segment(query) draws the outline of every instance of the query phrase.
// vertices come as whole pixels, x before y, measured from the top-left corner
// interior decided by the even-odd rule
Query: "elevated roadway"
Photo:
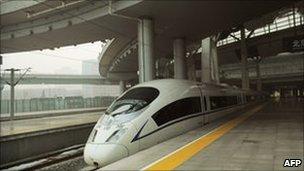
[[[112,81],[109,81],[105,78],[101,77],[97,75],[61,75],[43,74],[27,74],[20,80],[19,84],[84,84],[103,85],[111,85],[116,83]],[[10,82],[10,74],[3,74],[2,76],[2,80],[5,81]],[[16,80],[21,77],[21,74],[16,74],[15,76],[15,80]]]

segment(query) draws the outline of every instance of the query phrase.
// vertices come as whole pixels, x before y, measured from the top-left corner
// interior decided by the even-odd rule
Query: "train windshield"
[[[107,110],[105,114],[109,114],[113,116],[133,113],[142,109],[148,105],[155,99],[156,99],[160,92],[156,89],[151,87],[138,87],[140,88],[135,88],[127,92],[121,97],[114,102]]]

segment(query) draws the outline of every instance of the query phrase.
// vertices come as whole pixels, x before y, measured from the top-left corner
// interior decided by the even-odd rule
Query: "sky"
[[[50,49],[39,51],[34,51],[15,53],[5,54],[1,54],[3,57],[3,64],[0,69],[2,70],[9,68],[13,68],[24,69],[30,67],[32,68],[29,74],[81,74],[82,68],[82,61],[84,60],[97,59],[98,55],[102,49],[102,44],[100,41],[98,42],[82,44],[75,46],[68,46],[53,50],[48,50]]]

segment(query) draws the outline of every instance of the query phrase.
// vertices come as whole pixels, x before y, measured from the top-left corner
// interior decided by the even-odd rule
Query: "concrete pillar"
[[[284,98],[286,94],[285,95],[285,90],[286,89],[282,88],[280,90],[281,97]]]
[[[245,28],[242,28],[241,31],[241,55],[242,71],[242,88],[245,89],[249,89],[249,77],[247,63],[247,50],[245,32]]]
[[[201,63],[201,81],[204,82],[212,82],[219,83],[219,73],[218,68],[217,51],[215,35],[202,40],[202,44]]]
[[[217,47],[217,43],[216,36],[212,36],[211,39],[211,65],[212,63],[211,68],[211,74],[212,78],[215,83],[219,83],[219,77],[218,62]]]
[[[1,71],[1,67],[3,62],[2,58],[3,59],[1,55],[0,56],[0,116],[2,112],[1,113],[2,109],[1,111],[2,107],[1,105],[2,105],[1,101],[2,103],[2,90],[4,89],[4,85],[2,83],[2,77],[1,73],[2,75]]]
[[[120,94],[121,94],[126,90],[126,86],[125,81],[120,80],[122,81],[119,82],[119,86]]]
[[[139,72],[139,81],[140,83],[148,81],[153,80],[155,76],[155,71],[154,50],[154,29],[153,20],[148,18],[143,18],[139,21],[138,26],[138,52]]]
[[[295,97],[296,96],[296,92],[295,88],[292,88],[291,92],[292,90],[292,96]]]
[[[185,42],[183,38],[178,38],[174,40],[173,45],[174,63],[174,78],[177,79],[187,79],[186,64],[185,46]]]
[[[201,81],[204,82],[211,82],[211,72],[210,74],[211,69],[210,58],[211,54],[210,49],[211,49],[210,44],[210,37],[203,39],[201,43],[202,50],[201,55]]]
[[[256,69],[257,81],[256,79],[257,83],[257,91],[261,91],[262,89],[262,83],[260,71],[260,65],[258,61],[256,64]]]
[[[196,73],[195,64],[195,60],[193,56],[189,56],[191,57],[188,57],[187,66],[188,79],[194,81],[196,81]]]

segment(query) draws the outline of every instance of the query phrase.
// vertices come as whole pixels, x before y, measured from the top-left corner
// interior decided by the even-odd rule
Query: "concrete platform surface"
[[[292,99],[283,99],[282,101],[270,103],[262,110],[223,136],[217,141],[212,144],[177,168],[175,170],[303,170],[303,164],[299,167],[283,167],[285,159],[299,159],[303,160],[303,103]]]
[[[0,135],[1,137],[14,135],[39,131],[52,129],[57,128],[61,128],[69,126],[81,125],[84,124],[97,122],[97,121],[103,113],[104,112],[95,112],[93,113],[71,114],[67,115],[50,117],[37,118],[33,119],[27,119],[8,121],[3,121],[0,123],[1,125]]]
[[[301,159],[303,163],[303,102],[296,99],[281,99],[281,101],[274,101],[270,102],[261,110],[251,116],[246,120],[235,127],[215,141],[207,146],[190,158],[174,169],[176,170],[303,170],[303,164],[299,167],[283,167],[285,159]],[[223,119],[179,136],[123,159],[102,168],[99,170],[137,170],[142,169],[149,165],[162,160],[169,154],[198,138],[203,136],[233,118],[233,114],[231,117]]]

